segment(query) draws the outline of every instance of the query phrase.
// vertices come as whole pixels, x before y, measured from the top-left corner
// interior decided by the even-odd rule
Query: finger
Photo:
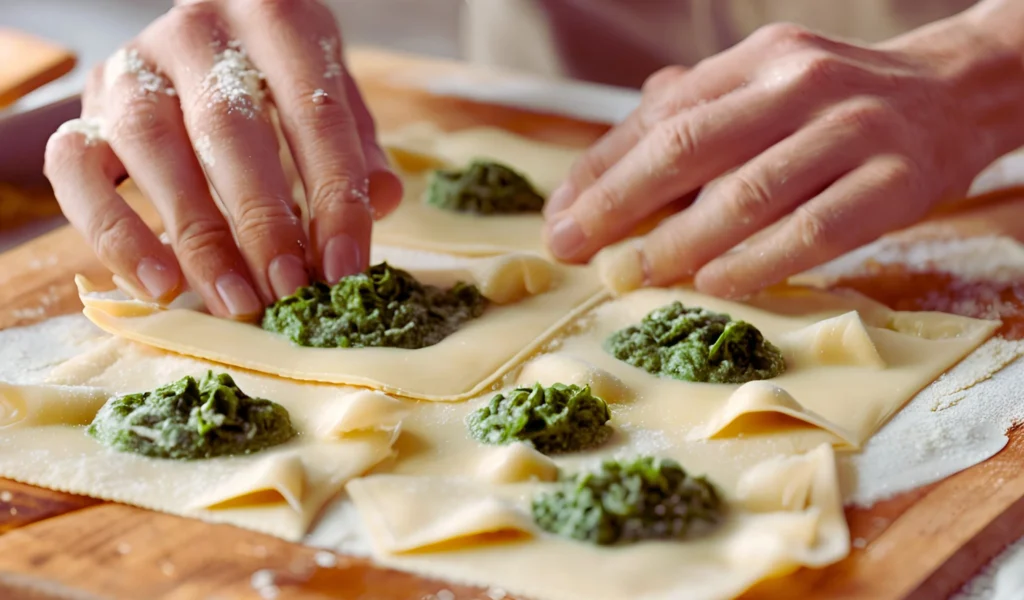
[[[659,123],[691,108],[720,98],[746,85],[752,69],[758,64],[756,55],[761,51],[757,44],[741,43],[688,69],[681,66],[672,66],[659,70],[646,81],[642,89],[643,99],[640,107],[631,113],[627,119],[603,136],[576,161],[565,183],[554,192],[545,207],[545,216],[550,217],[566,209],[586,190],[637,145],[647,132]]]
[[[643,140],[576,200],[571,207],[547,223],[546,233],[550,250],[559,259],[574,262],[586,261],[599,249],[621,239],[640,221],[666,204],[690,192],[735,166],[747,161],[793,132],[804,118],[805,108],[792,102],[782,94],[766,94],[760,89],[744,88],[713,102],[696,107],[661,123],[646,134]]]
[[[77,119],[62,126],[48,141],[45,157],[45,173],[51,184],[62,211],[69,221],[87,240],[102,263],[134,289],[144,293],[149,301],[167,302],[181,290],[181,275],[178,265],[170,251],[116,192],[114,181],[124,169],[110,147],[102,138],[96,121]]]
[[[206,174],[229,219],[237,245],[248,269],[251,281],[241,275],[231,278],[229,293],[241,298],[247,295],[250,281],[263,304],[292,292],[296,283],[304,282],[306,237],[300,220],[292,210],[291,189],[281,164],[276,134],[266,109],[261,76],[249,59],[245,49],[228,37],[228,30],[214,3],[201,2],[178,5],[139,36],[139,46],[147,56],[162,57],[159,66],[172,81],[180,98],[186,130],[204,162]]]
[[[115,53],[107,62],[105,118],[112,125],[109,137],[112,148],[123,160],[135,183],[157,209],[190,287],[199,294],[212,314],[241,319],[251,318],[261,312],[262,304],[251,282],[246,264],[234,242],[229,225],[212,198],[205,175],[189,140],[174,88],[136,48],[126,48]],[[271,269],[271,282],[276,285],[275,272]]]
[[[348,71],[344,71],[346,89],[349,104],[357,123],[367,170],[369,174],[369,193],[374,219],[380,219],[388,215],[400,204],[403,194],[403,185],[400,178],[395,174],[390,165],[386,154],[379,144],[374,120],[355,82]]]
[[[913,223],[926,213],[928,192],[906,158],[890,155],[875,158],[840,179],[816,198],[803,205],[784,221],[773,234],[739,252],[731,253],[714,260],[699,271],[695,278],[695,286],[704,292],[727,297],[739,297],[752,293],[828,261],[877,238],[887,232]]]
[[[320,273],[329,283],[363,270],[368,266],[372,214],[369,202],[369,171],[359,124],[350,102],[353,92],[349,90],[342,65],[341,42],[331,13],[320,2],[302,0],[295,2],[257,2],[246,9],[241,3],[229,4],[230,16],[247,47],[252,49],[254,60],[264,72],[278,108],[282,126],[304,184],[311,217],[310,230],[314,249],[320,260]]]
[[[871,103],[853,102],[814,121],[709,187],[693,206],[669,219],[644,239],[641,249],[649,269],[650,285],[669,285],[692,275],[707,262],[726,252],[791,211],[798,205],[820,193],[838,179],[861,164],[869,150],[864,140],[869,138],[879,143],[886,116],[874,108]]]

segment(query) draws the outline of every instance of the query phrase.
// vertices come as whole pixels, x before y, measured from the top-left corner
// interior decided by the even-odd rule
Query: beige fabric
[[[734,45],[760,27],[775,22],[794,22],[828,35],[874,42],[883,40],[928,23],[957,14],[975,4],[975,0],[648,0],[639,3],[629,0],[478,0],[466,3],[461,22],[466,58],[475,62],[549,75],[558,75],[620,85],[636,85],[660,66],[671,64],[690,65]]]

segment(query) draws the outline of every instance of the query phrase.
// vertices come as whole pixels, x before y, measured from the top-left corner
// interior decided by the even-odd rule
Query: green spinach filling
[[[250,397],[240,390],[228,374],[208,372],[201,380],[188,376],[154,390],[112,398],[100,409],[87,431],[90,436],[115,450],[153,457],[190,460],[251,453],[286,442],[296,435],[287,410],[278,404],[268,400]]]
[[[427,203],[440,209],[486,215],[540,212],[546,201],[523,175],[508,167],[494,162],[475,160],[465,170],[439,170],[431,172],[426,198]]]
[[[548,454],[573,452],[597,446],[608,440],[613,430],[607,423],[612,418],[607,404],[600,398],[592,395],[589,387],[556,383],[548,388],[536,383],[533,387],[521,387],[493,397],[488,404],[467,416],[467,426],[472,437],[482,443],[499,445],[520,441],[528,442],[541,453]]]
[[[665,376],[685,381],[736,384],[776,377],[786,371],[786,363],[780,350],[763,337],[760,331],[749,323],[734,320],[728,315],[694,307],[685,307],[678,301],[650,312],[639,324],[617,331],[606,340],[605,349],[617,358],[654,375]]]
[[[460,282],[447,290],[420,283],[408,272],[380,263],[369,268],[366,272],[343,278],[333,287],[319,282],[299,289],[294,295],[281,299],[266,309],[261,328],[285,335],[298,345],[325,348],[389,347],[408,349],[424,348],[438,343],[467,322],[482,315],[488,303],[476,286]]]
[[[535,522],[544,530],[560,536],[601,545],[636,542],[644,540],[681,540],[705,532],[722,520],[724,505],[716,488],[703,477],[691,477],[676,461],[642,457],[629,462],[605,461],[597,471],[560,477],[555,490],[538,494],[532,501],[532,514]]]

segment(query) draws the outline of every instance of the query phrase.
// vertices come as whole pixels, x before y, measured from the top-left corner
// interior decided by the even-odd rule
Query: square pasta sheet
[[[462,258],[375,247],[374,263],[384,259],[398,268],[408,269],[423,282],[447,287],[459,280],[475,283],[492,303],[479,318],[470,321],[436,345],[414,350],[393,348],[318,348],[298,346],[285,337],[250,324],[216,318],[191,306],[165,307],[98,292],[82,277],[77,279],[85,315],[100,328],[121,337],[173,352],[292,379],[369,387],[410,398],[444,401],[466,399],[490,387],[498,377],[534,351],[579,311],[606,297],[594,267],[572,267],[555,264],[534,254],[516,253],[487,258]]]
[[[383,244],[464,255],[487,255],[516,251],[544,252],[541,214],[477,215],[444,210],[427,204],[424,197],[430,171],[438,168],[461,169],[477,158],[501,162],[524,175],[543,196],[547,197],[559,185],[582,150],[533,140],[496,128],[484,127],[445,132],[433,125],[422,123],[382,135],[382,142],[389,153],[393,164],[398,167],[405,186],[405,197],[397,209],[374,226],[374,239]]]
[[[229,523],[292,540],[301,539],[319,510],[349,481],[390,456],[404,404],[383,394],[350,388],[302,383],[233,370],[162,352],[118,338],[110,338],[99,346],[55,368],[47,384],[26,386],[0,385],[0,475],[34,485],[217,522]],[[289,442],[249,455],[188,461],[153,458],[111,450],[87,435],[86,428],[105,401],[112,396],[150,390],[188,375],[200,377],[209,369],[229,373],[247,395],[274,400],[288,410],[298,435]]]
[[[467,436],[464,417],[488,401],[486,396],[462,404],[422,406],[405,418],[396,462],[346,486],[370,536],[375,559],[385,565],[450,580],[492,586],[543,600],[732,598],[762,579],[790,572],[801,566],[820,567],[846,557],[849,542],[835,470],[833,447],[856,448],[918,391],[989,337],[997,323],[937,313],[897,313],[862,297],[792,289],[758,297],[746,304],[727,302],[682,289],[638,291],[596,308],[552,353],[540,355],[523,365],[509,384],[587,383],[611,404],[615,434],[609,443],[593,451],[548,458],[523,445],[484,447]],[[595,467],[603,457],[629,458],[643,454],[674,458],[693,474],[708,475],[732,507],[726,523],[708,537],[685,542],[650,542],[604,549],[551,536],[536,529],[529,514],[530,497],[552,480],[558,468],[571,472]],[[607,355],[601,345],[611,332],[639,321],[649,311],[677,300],[689,306],[703,306],[753,323],[786,354],[790,369],[779,378],[740,385],[695,384],[656,377]]]

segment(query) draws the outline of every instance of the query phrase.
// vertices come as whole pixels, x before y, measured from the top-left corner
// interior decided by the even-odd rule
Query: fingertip
[[[573,186],[568,180],[554,190],[543,207],[543,213],[546,218],[550,218],[565,210],[570,207],[576,196]]]
[[[401,203],[404,192],[404,186],[402,180],[392,171],[388,167],[381,170],[371,171],[369,178],[369,195],[374,219],[378,220],[385,217],[396,209]]]
[[[182,274],[177,262],[165,256],[158,257],[143,257],[137,264],[135,270],[135,280],[141,287],[141,291],[145,293],[149,300],[162,304],[171,300],[180,292],[181,286]]]
[[[568,212],[564,212],[555,216],[545,228],[545,240],[549,250],[556,259],[566,262],[577,262],[583,260],[582,254],[587,244],[587,238],[574,215]]]

